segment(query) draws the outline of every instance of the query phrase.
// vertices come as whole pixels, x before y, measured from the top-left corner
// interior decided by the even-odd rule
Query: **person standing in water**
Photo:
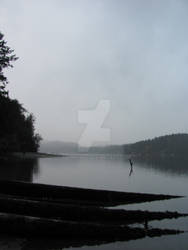
[[[129,159],[129,162],[132,169],[133,165],[132,159]]]

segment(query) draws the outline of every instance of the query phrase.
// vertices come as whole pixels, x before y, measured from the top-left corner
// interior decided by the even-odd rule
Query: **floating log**
[[[65,203],[92,206],[115,206],[123,204],[146,202],[158,200],[162,200],[175,198],[179,198],[182,196],[176,196],[160,194],[133,193],[129,192],[123,192],[102,190],[98,190],[70,187],[60,186],[41,184],[36,184],[23,182],[13,181],[4,181],[0,180],[0,196],[4,194],[13,196],[25,199],[41,200],[46,201],[65,204]]]
[[[100,238],[108,239],[108,238],[116,240],[126,240],[142,238],[148,235],[153,237],[168,234],[178,234],[184,232],[177,230],[159,229],[155,229],[147,230],[140,228],[131,228],[127,226],[115,226],[109,225],[109,226],[92,223],[79,223],[75,222],[50,219],[48,219],[10,214],[0,213],[0,222],[1,226],[0,231],[2,233],[14,234],[13,235],[30,237],[35,236],[40,236],[61,237],[65,239],[68,237],[80,238],[84,238],[102,239]]]
[[[0,197],[0,212],[17,214],[38,217],[66,220],[78,222],[86,222],[102,224],[122,225],[153,220],[160,220],[165,219],[178,218],[184,216],[188,216],[188,214],[182,214],[175,212],[154,212],[135,210],[114,209],[110,209],[98,207],[71,205],[65,204],[51,203],[43,201],[38,201],[19,199],[7,197],[3,196],[5,197]]]

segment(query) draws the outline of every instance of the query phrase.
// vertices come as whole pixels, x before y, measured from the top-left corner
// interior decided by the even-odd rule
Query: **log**
[[[65,239],[69,237],[73,238],[84,239],[88,238],[93,239],[107,239],[109,238],[115,240],[126,240],[142,238],[148,235],[153,237],[167,234],[178,234],[184,232],[177,230],[159,229],[155,229],[147,230],[140,228],[131,228],[127,226],[115,226],[109,225],[109,226],[92,223],[81,223],[51,219],[47,219],[41,218],[36,217],[24,216],[13,214],[0,213],[0,225],[1,223],[0,232],[3,233],[12,234],[17,236],[36,237],[46,236],[55,237],[61,237]]]
[[[56,203],[69,204],[74,204],[92,206],[115,206],[123,204],[127,204],[145,202],[153,201],[158,200],[162,200],[183,197],[181,196],[176,196],[160,194],[135,193],[127,192],[123,192],[102,190],[98,190],[79,188],[72,187],[60,186],[41,184],[36,184],[23,182],[13,181],[4,181],[0,180],[0,196],[5,195],[3,194],[9,195],[20,198],[26,199],[30,199],[42,201],[47,201]]]
[[[110,209],[98,207],[71,205],[65,204],[51,203],[43,201],[38,201],[19,199],[7,197],[3,196],[5,197],[0,197],[0,212],[32,216],[47,218],[66,220],[78,222],[88,222],[102,224],[110,224],[123,225],[132,223],[166,219],[177,218],[188,215],[188,214],[182,214],[175,212],[154,212],[135,210],[114,209]]]

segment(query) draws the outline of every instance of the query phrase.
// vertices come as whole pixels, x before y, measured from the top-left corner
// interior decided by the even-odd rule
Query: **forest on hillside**
[[[188,134],[170,134],[172,135],[167,135],[159,137],[152,139],[141,141],[132,144],[128,144],[124,145],[124,153],[142,157],[147,156],[176,156],[180,157],[183,156],[187,156],[188,150]]]

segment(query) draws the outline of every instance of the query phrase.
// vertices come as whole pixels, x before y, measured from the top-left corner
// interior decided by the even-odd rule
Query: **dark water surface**
[[[19,162],[8,165],[4,165],[0,167],[0,179],[21,180],[29,182],[52,184],[58,185],[112,190],[138,192],[159,193],[188,196],[188,161],[177,159],[159,159],[134,162],[133,171],[131,172],[130,165],[127,158],[120,156],[89,155],[85,156],[71,155],[73,156],[58,158],[43,158],[36,160],[30,160],[20,163]],[[42,239],[34,240],[13,238],[2,236],[0,238],[0,249],[64,249],[68,248],[75,249],[99,249],[103,250],[108,249],[158,249],[187,249],[188,241],[188,232],[180,235],[175,235],[152,238],[147,237],[143,239],[126,242],[118,242],[106,244],[88,242],[74,242],[70,240],[64,241],[60,240]],[[120,206],[117,208],[136,209],[159,211],[168,211],[188,212],[188,200],[186,196],[185,198],[161,201],[124,206]],[[181,218],[174,220],[155,221],[149,225],[153,227],[179,229],[188,231],[188,218]]]

